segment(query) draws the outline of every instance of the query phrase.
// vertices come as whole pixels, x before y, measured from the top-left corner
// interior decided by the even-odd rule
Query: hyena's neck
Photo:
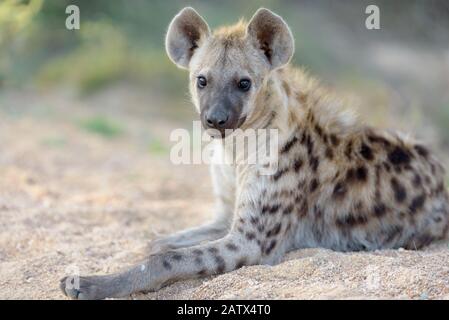
[[[353,110],[348,110],[342,100],[335,97],[305,72],[298,68],[285,67],[272,73],[261,90],[255,101],[255,114],[250,118],[255,119],[249,125],[252,129],[263,128],[271,128],[278,129],[280,142],[287,139],[299,129],[304,130],[322,131],[324,135],[336,135],[342,138],[351,138],[359,132],[360,127]]]

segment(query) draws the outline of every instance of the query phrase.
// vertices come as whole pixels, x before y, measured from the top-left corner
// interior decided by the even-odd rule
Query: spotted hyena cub
[[[231,146],[227,142],[226,129],[277,129],[279,149],[277,171],[271,175],[260,174],[265,164],[212,165],[212,175],[217,204],[216,219],[211,223],[156,240],[153,244],[153,252],[144,262],[121,273],[111,275],[82,277],[78,279],[66,278],[61,281],[61,288],[66,295],[73,298],[88,299],[125,296],[138,291],[157,290],[168,283],[176,280],[223,273],[248,265],[277,263],[288,250],[309,247],[321,247],[342,251],[400,248],[417,249],[448,236],[449,224],[449,198],[444,183],[444,169],[425,146],[396,133],[382,131],[361,125],[313,79],[300,69],[288,66],[294,51],[294,39],[288,26],[282,18],[266,9],[259,9],[248,24],[243,22],[212,32],[199,14],[191,8],[185,8],[171,21],[166,38],[167,54],[174,63],[190,72],[190,91],[204,127],[218,130],[220,134],[218,146],[225,155]]]

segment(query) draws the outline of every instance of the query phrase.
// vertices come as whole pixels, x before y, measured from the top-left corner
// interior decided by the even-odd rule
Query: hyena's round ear
[[[191,7],[186,7],[175,16],[169,26],[165,43],[167,53],[170,59],[177,65],[182,68],[188,69],[189,63],[196,49],[200,46],[202,41],[210,35],[210,30],[207,24],[201,16]]]
[[[280,16],[265,8],[260,8],[254,15],[250,21],[247,28],[247,34],[253,42],[254,45],[263,52],[272,69],[275,69],[283,66],[289,62],[294,52],[294,39],[289,27],[286,23]]]

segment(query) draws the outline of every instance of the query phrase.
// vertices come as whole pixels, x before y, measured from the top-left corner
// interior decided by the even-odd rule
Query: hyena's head
[[[287,64],[293,55],[294,47],[294,42],[290,29],[281,17],[266,9],[259,9],[248,23],[240,22],[234,26],[221,28],[212,33],[203,18],[193,8],[185,8],[175,17],[169,26],[166,38],[166,48],[168,55],[173,62],[180,67],[190,71],[190,91],[195,106],[199,113],[203,126],[208,129],[217,129],[222,137],[231,129],[239,128],[255,114],[255,98],[271,72]]]

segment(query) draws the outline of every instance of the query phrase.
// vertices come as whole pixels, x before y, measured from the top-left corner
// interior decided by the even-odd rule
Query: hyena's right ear
[[[191,7],[186,7],[175,16],[169,26],[165,43],[168,56],[176,65],[182,68],[188,69],[189,63],[196,49],[200,46],[202,41],[210,35],[210,31],[209,27],[202,17]]]

